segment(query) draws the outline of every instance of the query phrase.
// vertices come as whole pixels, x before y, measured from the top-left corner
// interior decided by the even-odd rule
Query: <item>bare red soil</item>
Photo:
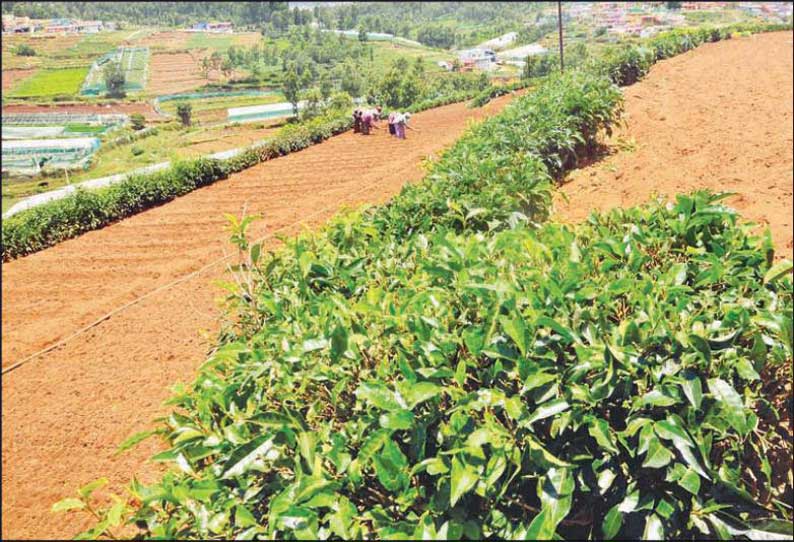
[[[207,79],[203,75],[201,69],[201,61],[204,56],[209,56],[210,52],[202,49],[188,52],[156,53],[151,56],[149,82],[147,86],[147,92],[158,95],[186,92],[199,88],[211,82],[225,81],[227,79],[217,70],[209,70]],[[230,75],[230,78],[243,76],[243,72],[236,70]]]
[[[590,211],[634,205],[646,201],[655,194],[670,196],[703,188],[737,193],[725,202],[738,210],[744,218],[770,228],[778,255],[791,258],[794,246],[792,228],[794,177],[794,83],[793,40],[791,31],[757,35],[700,46],[696,51],[657,63],[644,81],[625,89],[626,123],[608,142],[613,154],[600,162],[571,173],[561,191],[569,200],[557,197],[558,218],[575,221],[583,220]]]

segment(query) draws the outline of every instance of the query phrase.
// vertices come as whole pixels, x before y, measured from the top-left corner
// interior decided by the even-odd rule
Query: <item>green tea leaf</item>
[[[708,380],[709,391],[721,407],[726,416],[727,421],[742,435],[746,435],[749,430],[743,402],[740,396],[730,384],[718,378]]]
[[[232,452],[222,468],[222,474],[221,479],[227,479],[241,475],[248,471],[254,463],[269,451],[273,445],[273,438],[267,435],[262,435],[239,447]]]
[[[661,521],[656,514],[649,514],[646,519],[645,528],[642,537],[643,540],[664,540],[664,529]]]
[[[451,483],[450,496],[450,504],[453,508],[461,497],[474,488],[479,478],[475,469],[471,466],[460,461],[457,457],[453,457],[450,482]]]
[[[604,420],[600,419],[591,420],[588,430],[589,434],[593,437],[601,448],[615,454],[619,452],[615,444],[614,438],[608,423]]]
[[[794,263],[790,260],[782,260],[770,268],[766,273],[763,280],[764,284],[768,284],[772,283],[786,275],[791,274],[794,269]]]
[[[617,535],[621,528],[623,515],[619,509],[619,505],[615,505],[606,514],[602,523],[602,535],[604,539],[611,539]]]
[[[53,504],[51,508],[51,512],[55,513],[78,509],[82,509],[85,508],[85,504],[82,500],[75,498],[66,498]]]
[[[556,415],[567,410],[571,406],[563,399],[557,399],[543,404],[536,410],[525,420],[520,425],[528,425],[545,418]]]
[[[654,468],[661,468],[666,466],[673,458],[673,454],[660,442],[658,438],[654,437],[650,441],[649,448],[646,455],[646,458],[642,465],[643,467]]]

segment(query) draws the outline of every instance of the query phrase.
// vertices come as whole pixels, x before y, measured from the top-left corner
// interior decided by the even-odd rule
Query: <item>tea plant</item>
[[[341,215],[318,232],[304,234],[269,255],[245,238],[246,219],[232,223],[233,240],[244,257],[232,270],[237,282],[227,285],[229,320],[216,347],[191,385],[178,390],[172,401],[175,410],[155,432],[166,437],[169,449],[153,458],[176,466],[156,484],[131,483],[128,502],[97,514],[101,520],[87,536],[97,536],[118,525],[136,526],[148,538],[410,539],[507,538],[773,538],[790,533],[792,487],[783,413],[771,402],[763,375],[790,373],[794,338],[792,262],[773,264],[771,240],[752,237],[718,195],[703,192],[597,216],[574,228],[545,222],[553,180],[594,149],[599,132],[610,130],[620,112],[621,94],[608,76],[577,72],[548,78],[531,94],[517,99],[500,114],[473,128],[429,168],[425,182],[408,186],[386,206]],[[85,508],[87,498],[66,500],[59,508]],[[123,448],[134,444],[149,433],[134,436]]]

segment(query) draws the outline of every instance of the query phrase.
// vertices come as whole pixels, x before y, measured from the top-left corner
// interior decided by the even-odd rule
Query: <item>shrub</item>
[[[110,62],[105,67],[103,71],[103,75],[106,88],[106,93],[108,97],[117,98],[122,98],[126,96],[125,88],[126,80],[125,73],[118,62]]]
[[[36,56],[36,51],[30,46],[26,44],[20,44],[15,51],[16,55],[21,56]]]
[[[133,130],[138,131],[145,129],[145,116],[139,113],[135,113],[130,115],[130,119]]]
[[[177,115],[180,119],[183,126],[191,126],[192,109],[192,105],[188,103],[180,103],[177,107]]]
[[[138,147],[134,146],[131,148],[131,152],[133,156],[138,156],[144,153],[144,150]]]

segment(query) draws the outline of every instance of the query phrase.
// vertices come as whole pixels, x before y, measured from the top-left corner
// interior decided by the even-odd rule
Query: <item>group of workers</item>
[[[370,131],[378,128],[377,124],[381,119],[382,111],[382,107],[379,106],[373,109],[362,109],[358,108],[353,112],[354,132],[369,135]],[[406,129],[414,129],[408,126],[408,122],[411,116],[410,113],[403,113],[394,111],[389,114],[387,119],[388,123],[389,134],[401,139],[405,139]]]

